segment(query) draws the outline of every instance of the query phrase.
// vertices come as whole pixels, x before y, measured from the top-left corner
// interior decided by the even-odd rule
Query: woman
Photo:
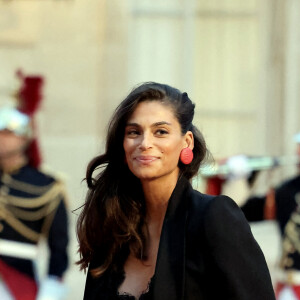
[[[241,211],[231,199],[224,196],[214,197],[202,194],[192,189],[189,181],[197,172],[207,153],[206,145],[201,134],[193,124],[194,106],[187,94],[169,86],[156,83],[145,83],[133,90],[116,110],[108,129],[106,152],[92,160],[88,167],[86,179],[89,189],[87,199],[78,221],[77,228],[79,242],[80,264],[82,269],[89,268],[86,284],[84,299],[153,299],[158,300],[195,299],[266,300],[275,299],[269,274],[263,254],[252,236],[250,229]],[[100,174],[93,178],[94,170],[102,168]]]

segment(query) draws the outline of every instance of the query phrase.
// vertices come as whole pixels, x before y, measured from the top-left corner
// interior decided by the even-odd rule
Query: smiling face
[[[123,145],[125,153],[126,161],[131,172],[141,180],[150,180],[162,177],[169,176],[174,178],[178,177],[179,171],[178,162],[181,150],[187,147],[193,148],[193,134],[189,131],[182,136],[180,125],[170,106],[154,100],[155,101],[146,101],[139,103],[135,110],[128,120],[125,130]]]

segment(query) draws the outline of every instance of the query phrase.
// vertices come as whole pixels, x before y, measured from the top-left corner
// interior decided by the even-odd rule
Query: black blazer
[[[234,201],[225,196],[208,196],[193,190],[190,184],[185,178],[181,178],[176,185],[169,202],[162,230],[152,291],[154,300],[275,300],[273,289],[269,273],[263,253],[253,237],[249,226],[243,214]],[[104,291],[107,285],[103,283],[105,276],[95,279],[88,273],[84,297],[85,300],[101,299],[110,299]],[[89,266],[93,267],[97,265],[94,260]],[[102,261],[99,256],[96,261]]]

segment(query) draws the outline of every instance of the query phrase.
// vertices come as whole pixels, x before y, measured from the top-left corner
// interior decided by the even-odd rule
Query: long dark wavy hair
[[[79,243],[79,249],[80,259],[77,263],[81,269],[86,269],[93,258],[100,254],[105,259],[91,271],[94,276],[101,276],[106,270],[116,268],[118,258],[123,251],[128,251],[140,259],[145,259],[147,255],[145,252],[148,234],[145,222],[146,211],[143,193],[139,179],[132,174],[125,162],[125,156],[123,144],[126,123],[140,102],[145,101],[158,101],[169,106],[180,123],[182,134],[191,131],[194,136],[194,160],[188,165],[184,165],[179,161],[180,174],[188,179],[196,175],[201,164],[208,152],[202,135],[196,127],[192,124],[195,106],[186,94],[170,86],[153,82],[149,82],[140,85],[131,91],[116,109],[109,124],[106,141],[106,152],[96,157],[89,163],[86,174],[86,181],[89,189],[86,200],[77,222],[77,235]]]

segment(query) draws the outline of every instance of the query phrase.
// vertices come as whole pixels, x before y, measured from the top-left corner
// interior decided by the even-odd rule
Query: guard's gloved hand
[[[229,175],[229,179],[235,179],[248,178],[252,171],[250,166],[248,157],[245,155],[238,155],[228,158],[226,164],[228,168]]]
[[[50,276],[42,280],[42,281],[39,287],[38,295],[36,300],[61,300],[66,299],[67,289],[67,288],[63,282],[61,281],[59,277],[51,276]]]

